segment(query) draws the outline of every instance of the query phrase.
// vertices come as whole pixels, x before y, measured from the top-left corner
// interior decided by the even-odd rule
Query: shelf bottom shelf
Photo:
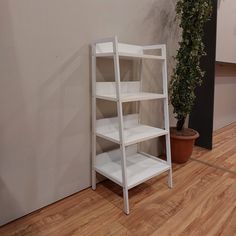
[[[166,162],[156,158],[144,153],[138,153],[136,145],[127,148],[126,153],[127,176],[127,180],[128,190],[164,172],[169,170],[170,166]],[[97,155],[96,160],[95,170],[99,173],[116,183],[122,186],[122,176],[121,157],[121,153],[119,149]]]

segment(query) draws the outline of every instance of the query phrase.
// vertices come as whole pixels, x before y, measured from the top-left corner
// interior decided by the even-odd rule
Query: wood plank
[[[122,211],[123,205],[122,188],[110,181],[105,181],[99,184],[95,192],[90,189],[85,190],[58,202],[19,219],[0,228],[0,235],[20,236],[35,235],[102,235],[181,235],[222,235],[226,236],[236,235],[236,173],[227,171],[231,170],[235,171],[235,161],[236,157],[235,140],[235,126],[232,125],[224,130],[215,134],[216,140],[215,150],[209,151],[196,147],[191,160],[183,165],[173,164],[173,171],[174,187],[171,191],[166,185],[167,175],[163,174],[144,183],[136,187],[129,191],[131,212],[127,217]],[[198,160],[205,161],[207,164],[193,160]]]
[[[233,211],[231,213],[227,218],[225,221],[225,223],[224,227],[221,228],[217,233],[217,235],[227,236],[231,235],[235,235],[236,229],[236,207],[234,207]]]
[[[213,150],[209,151],[205,149],[198,147],[195,148],[192,158],[195,159],[200,160],[205,163],[209,165],[213,165],[216,167],[229,170],[236,173],[236,160],[235,156],[236,150],[236,122],[232,124],[225,127],[225,131],[224,129],[220,129],[219,131],[214,132],[214,146]]]
[[[162,224],[160,228],[154,232],[154,235],[190,235],[190,233],[194,235],[215,235],[209,233],[212,227],[214,228],[214,232],[219,226],[219,218],[213,217],[208,212],[209,209],[215,211],[220,211],[221,216],[223,216],[225,212],[230,213],[230,208],[235,201],[234,197],[236,192],[236,186],[232,187],[235,180],[231,179],[227,179],[227,183],[225,177],[220,180],[212,182],[208,181],[208,184],[205,186],[204,191],[199,193],[199,189],[195,192],[190,191],[190,193],[186,195],[184,200],[189,199],[188,204],[186,208],[184,206],[173,216],[168,219]],[[207,232],[203,233],[205,230],[205,224],[210,217],[211,222],[209,223],[209,227],[207,227]],[[222,205],[222,201],[226,202],[225,203],[223,209],[219,209]],[[195,223],[201,219],[199,223]],[[183,221],[179,221],[180,218]],[[196,234],[193,232],[196,231]],[[222,220],[223,217],[220,218]],[[203,190],[203,188],[200,189]]]

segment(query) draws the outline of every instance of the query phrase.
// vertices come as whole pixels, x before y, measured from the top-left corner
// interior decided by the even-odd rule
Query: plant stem
[[[179,119],[178,119],[176,127],[177,129],[177,131],[181,131],[183,128],[185,121],[185,119],[187,118],[183,117]]]

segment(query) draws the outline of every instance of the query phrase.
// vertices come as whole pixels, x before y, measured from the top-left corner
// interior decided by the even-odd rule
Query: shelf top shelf
[[[146,181],[170,169],[170,166],[164,161],[159,160],[147,154],[143,153],[139,153],[137,152],[133,153],[132,150],[127,150],[126,153],[127,153],[126,157],[127,161],[127,180],[128,190],[136,186],[141,183]],[[96,171],[108,178],[114,182],[122,186],[122,176],[121,159],[120,150],[114,150],[109,152],[98,155],[97,154],[95,167]],[[132,146],[128,148],[134,149]]]
[[[95,52],[96,57],[112,57],[117,53],[120,58],[129,59],[138,58],[136,59],[142,58],[147,59],[163,60],[167,59],[163,52],[165,45],[161,45],[143,46],[134,45],[121,43],[118,43],[118,51],[114,53],[113,43],[111,42],[105,42],[101,43],[97,43],[96,46],[96,54]],[[151,54],[153,53],[148,53],[146,52],[151,50],[160,50],[161,54],[162,55]]]
[[[134,92],[132,93],[122,93],[121,96],[121,102],[126,102],[141,101],[148,100],[163,99],[167,97],[163,94],[152,93],[142,92]],[[96,98],[111,101],[118,101],[118,99],[116,96],[116,94],[96,94]]]
[[[122,59],[130,59],[134,58],[135,60],[135,58],[140,59],[140,58],[147,59],[164,60],[165,60],[165,57],[161,56],[145,54],[126,53],[122,52],[118,52],[118,56]],[[108,53],[98,53],[97,52],[96,57],[105,57],[110,58],[114,56],[115,54],[112,52]]]

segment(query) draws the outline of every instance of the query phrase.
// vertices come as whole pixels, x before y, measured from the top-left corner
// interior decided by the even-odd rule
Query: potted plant
[[[210,19],[212,8],[211,0],[178,0],[176,6],[177,17],[181,23],[179,25],[182,30],[182,39],[179,43],[179,48],[175,57],[176,63],[170,83],[170,101],[173,106],[175,117],[177,121],[176,127],[171,127],[170,132],[172,161],[179,163],[183,163],[187,161],[191,155],[195,141],[199,136],[198,132],[192,129],[186,128],[184,126],[187,117],[190,113],[195,101],[195,88],[201,85],[204,74],[200,67],[200,60],[202,56],[206,55],[203,42],[204,26],[206,22]]]

